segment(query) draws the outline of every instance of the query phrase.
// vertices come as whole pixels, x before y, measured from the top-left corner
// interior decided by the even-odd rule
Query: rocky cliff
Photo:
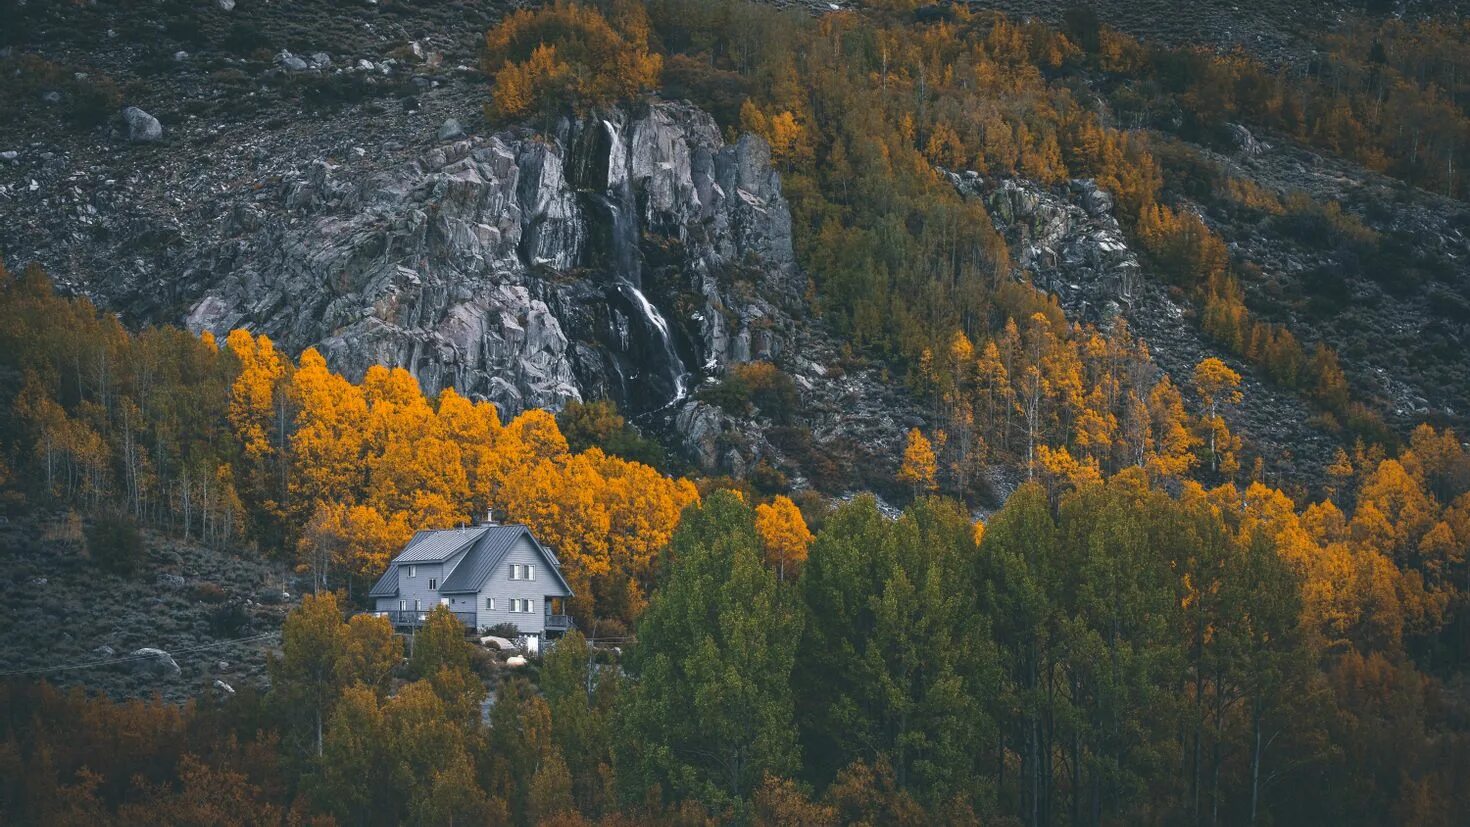
[[[187,306],[187,326],[220,334],[241,325],[265,333],[292,351],[318,346],[333,367],[356,379],[373,363],[404,366],[432,393],[446,387],[494,401],[507,416],[529,407],[558,408],[571,399],[609,397],[634,414],[662,409],[686,397],[694,383],[727,363],[768,354],[779,345],[753,324],[799,298],[801,287],[791,248],[790,217],[764,143],[750,136],[727,146],[710,116],[688,105],[660,101],[636,111],[615,110],[557,122],[549,133],[510,132],[442,140],[414,160],[363,177],[348,160],[315,159],[301,175],[231,204],[223,238],[195,252],[175,285]],[[737,295],[729,286],[747,276],[755,289]]]

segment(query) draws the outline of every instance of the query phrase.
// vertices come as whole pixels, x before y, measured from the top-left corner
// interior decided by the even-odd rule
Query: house
[[[421,626],[436,605],[445,605],[468,629],[481,630],[503,623],[513,624],[522,635],[535,640],[559,636],[573,626],[564,606],[573,593],[561,573],[558,559],[524,525],[489,523],[452,529],[419,531],[391,562],[387,571],[369,592],[377,611],[400,629]]]

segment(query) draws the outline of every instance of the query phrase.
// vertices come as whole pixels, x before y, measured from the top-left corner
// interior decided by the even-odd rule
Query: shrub
[[[596,9],[562,1],[532,12],[525,10],[512,13],[499,25],[485,34],[484,70],[494,74],[491,114],[516,118],[565,105],[597,106],[628,98],[656,86],[662,67],[662,58],[648,50],[649,21],[643,5],[632,2],[614,2],[611,8],[611,21]]]
[[[214,604],[224,603],[228,596],[224,589],[216,583],[210,582],[202,582],[194,585],[191,590],[191,595],[194,600],[205,603]]]
[[[11,112],[36,111],[37,98],[48,91],[61,94],[60,111],[63,118],[76,126],[93,127],[104,123],[118,112],[123,96],[122,91],[112,79],[94,70],[60,64],[27,54],[0,62],[0,76],[7,77],[7,82],[0,85],[0,102]]]
[[[572,401],[556,416],[557,422],[572,451],[582,451],[596,446],[608,454],[663,469],[668,459],[663,449],[658,443],[643,436],[618,413],[615,404],[607,399],[584,403]]]
[[[96,519],[86,532],[87,549],[94,562],[106,571],[122,575],[128,575],[134,572],[144,556],[144,543],[137,526],[124,515],[106,515]]]
[[[242,602],[232,602],[218,606],[209,613],[208,622],[211,634],[217,638],[238,638],[244,635],[250,630],[251,619]]]
[[[513,641],[519,637],[521,633],[516,624],[507,622],[503,622],[489,627],[485,630],[486,634],[506,638]]]
[[[770,362],[751,362],[730,367],[724,380],[714,387],[701,392],[702,398],[733,414],[748,414],[752,405],[777,424],[788,424],[798,409],[799,395],[794,381]]]

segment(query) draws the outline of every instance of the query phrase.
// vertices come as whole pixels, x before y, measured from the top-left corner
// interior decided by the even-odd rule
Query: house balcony
[[[433,608],[413,610],[409,609],[379,611],[374,614],[386,617],[394,627],[402,627],[417,628],[426,624]],[[476,626],[477,616],[474,611],[451,612],[461,624],[472,629]]]
[[[544,616],[544,626],[547,631],[557,631],[564,632],[574,628],[575,624],[569,615],[561,614],[549,614]]]

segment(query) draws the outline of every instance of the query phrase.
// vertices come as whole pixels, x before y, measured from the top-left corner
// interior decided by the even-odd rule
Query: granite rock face
[[[614,110],[560,122],[549,136],[514,131],[433,145],[414,162],[357,178],[330,159],[320,159],[270,194],[234,203],[225,217],[225,239],[192,257],[182,282],[196,287],[185,318],[190,329],[223,334],[240,325],[268,335],[291,352],[316,346],[334,368],[356,379],[374,363],[403,366],[431,393],[446,387],[495,402],[507,416],[529,407],[559,408],[570,400],[607,395],[633,414],[663,409],[687,397],[696,381],[729,363],[773,354],[781,348],[770,321],[803,292],[792,252],[790,216],[764,142],[749,136],[727,146],[710,116],[686,104],[658,102],[636,111]]]

